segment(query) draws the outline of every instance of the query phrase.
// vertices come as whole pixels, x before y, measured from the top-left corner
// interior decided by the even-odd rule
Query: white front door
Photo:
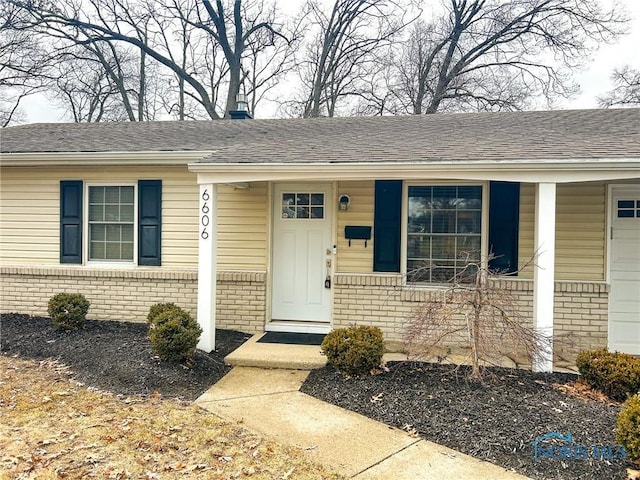
[[[304,327],[290,329],[305,331],[303,322],[324,323],[329,324],[331,317],[331,285],[326,283],[331,276],[333,258],[332,239],[332,221],[333,205],[330,185],[321,184],[274,185],[273,206],[274,217],[272,272],[272,322],[284,321],[295,322]]]
[[[610,261],[609,330],[609,349],[633,354],[640,355],[640,186],[629,185],[612,188],[611,203]]]

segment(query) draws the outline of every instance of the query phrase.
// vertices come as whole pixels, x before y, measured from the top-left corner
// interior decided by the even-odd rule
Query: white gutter
[[[409,179],[426,179],[495,180],[530,182],[552,181],[556,183],[621,179],[640,179],[640,158],[590,158],[586,159],[498,160],[414,162],[316,163],[209,163],[201,162],[189,164],[189,170],[198,174],[198,183],[227,183],[261,181],[336,180]]]
[[[202,159],[216,152],[208,149],[207,151],[132,151],[110,152],[46,152],[24,153],[0,153],[0,166],[4,167],[67,166],[83,166],[88,165],[111,166],[168,165],[185,165]]]

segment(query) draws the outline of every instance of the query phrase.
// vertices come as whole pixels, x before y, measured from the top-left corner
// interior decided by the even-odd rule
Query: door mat
[[[321,345],[325,335],[323,334],[297,333],[285,332],[266,332],[256,343],[276,343],[283,344],[306,345]]]

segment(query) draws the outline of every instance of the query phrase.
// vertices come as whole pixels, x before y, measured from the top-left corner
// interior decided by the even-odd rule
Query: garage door
[[[612,215],[610,238],[610,278],[611,282],[609,302],[609,349],[624,352],[640,355],[640,186],[625,186],[612,189],[611,203]]]

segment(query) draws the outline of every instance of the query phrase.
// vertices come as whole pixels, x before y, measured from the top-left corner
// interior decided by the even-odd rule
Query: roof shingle
[[[526,160],[588,158],[640,158],[640,108],[622,109],[454,114],[442,114],[415,116],[253,120],[70,124],[33,124],[0,129],[0,153],[191,151],[208,151],[213,152],[201,161],[227,163],[288,163],[332,162],[339,163],[368,162],[406,162],[496,160]]]

